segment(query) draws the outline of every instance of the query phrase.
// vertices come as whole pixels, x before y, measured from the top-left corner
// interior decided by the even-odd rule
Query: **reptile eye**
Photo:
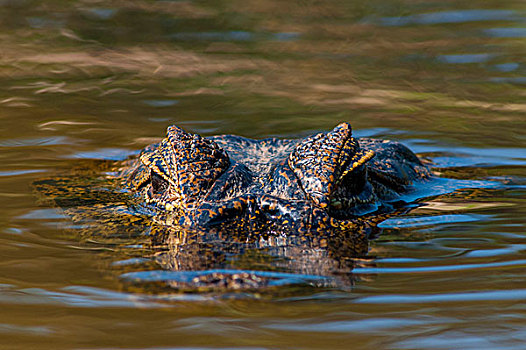
[[[168,184],[166,180],[156,173],[152,171],[151,170],[150,179],[152,187],[152,193],[155,194],[159,194],[163,192],[168,188]]]
[[[339,181],[343,187],[348,188],[346,189],[352,193],[358,193],[362,190],[365,185],[367,178],[365,165],[364,167],[363,165],[344,175]]]

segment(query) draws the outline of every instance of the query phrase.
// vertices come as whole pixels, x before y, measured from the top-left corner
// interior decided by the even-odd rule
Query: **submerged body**
[[[409,149],[396,142],[371,139],[355,139],[349,123],[342,123],[329,132],[295,140],[275,139],[254,140],[238,136],[228,135],[205,137],[188,133],[176,126],[169,127],[166,138],[159,143],[146,147],[138,158],[121,171],[126,187],[136,195],[141,206],[151,212],[157,222],[189,229],[208,230],[227,230],[231,232],[267,233],[285,232],[304,233],[352,230],[358,216],[371,213],[389,211],[405,192],[410,191],[415,181],[423,181],[429,177],[429,171]]]

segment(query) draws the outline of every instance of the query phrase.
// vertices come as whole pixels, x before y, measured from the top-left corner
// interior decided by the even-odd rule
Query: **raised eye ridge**
[[[306,139],[300,142],[290,155],[288,161],[289,166],[300,181],[304,191],[316,205],[325,208],[330,204],[331,194],[337,187],[341,178],[353,160],[361,151],[358,141],[352,137],[352,129],[349,123],[342,123],[329,132],[317,134]]]
[[[167,131],[167,136],[153,149],[140,155],[141,162],[150,169],[151,173],[150,177],[152,194],[157,194],[166,190],[170,184],[173,188],[171,200],[181,206],[197,202],[205,196],[212,185],[230,166],[230,161],[226,152],[213,141],[196,134],[188,133],[176,126],[170,126]]]

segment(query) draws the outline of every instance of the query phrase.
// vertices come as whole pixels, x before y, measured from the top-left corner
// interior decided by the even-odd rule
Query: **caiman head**
[[[236,136],[219,136],[207,138],[186,132],[177,126],[169,126],[166,137],[158,144],[152,145],[143,150],[134,168],[126,173],[128,188],[137,195],[139,203],[150,210],[158,221],[190,228],[223,229],[250,232],[279,232],[290,230],[301,232],[351,228],[359,215],[376,211],[382,198],[368,174],[368,164],[375,155],[374,150],[361,148],[358,140],[352,137],[352,130],[349,123],[342,123],[327,133],[322,133],[300,140],[280,140],[276,139],[252,140]]]

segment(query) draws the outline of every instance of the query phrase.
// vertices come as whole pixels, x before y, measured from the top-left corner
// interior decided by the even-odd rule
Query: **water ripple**
[[[123,274],[119,277],[136,282],[161,282],[174,281],[184,283],[191,283],[194,278],[218,273],[225,274],[235,274],[246,273],[260,277],[269,279],[268,286],[278,286],[292,284],[303,284],[311,282],[326,282],[330,277],[315,275],[298,274],[268,271],[224,269],[210,269],[212,270],[188,271],[168,271],[162,270],[146,271],[132,272]]]
[[[458,190],[465,189],[471,189],[475,188],[480,189],[495,189],[504,187],[499,181],[479,180],[463,180],[447,178],[434,178],[430,180],[416,185],[413,190],[399,197],[399,199],[408,203],[414,202],[423,198],[428,198],[445,194],[452,193]]]
[[[147,105],[154,107],[167,107],[175,105],[179,103],[179,101],[178,100],[174,100],[170,99],[168,100],[143,100],[142,102]]]
[[[9,334],[16,333],[30,334],[45,335],[55,333],[51,328],[44,326],[26,326],[3,323],[0,323],[0,334],[5,333]]]
[[[376,333],[382,331],[419,325],[423,323],[440,323],[440,319],[412,319],[390,318],[373,318],[371,319],[366,319],[343,321],[321,322],[317,321],[312,323],[301,323],[297,321],[293,323],[285,323],[283,322],[264,325],[263,328],[303,332],[335,332],[339,333],[356,332]]]
[[[456,293],[426,294],[398,295],[399,294],[387,295],[379,295],[360,297],[353,300],[352,303],[363,304],[389,304],[393,305],[400,304],[429,303],[467,302],[480,301],[503,301],[507,300],[516,301],[526,301],[526,289],[510,289],[506,290],[480,291]]]
[[[122,260],[113,262],[111,265],[114,266],[125,266],[141,264],[151,261],[150,259],[144,258],[129,258],[131,259]]]
[[[484,148],[484,149],[468,147],[440,145],[431,145],[423,144],[418,140],[409,140],[405,141],[416,153],[433,153],[432,159],[434,163],[433,166],[442,167],[486,166],[497,165],[526,165],[526,148],[514,148],[510,147],[506,148]],[[505,79],[516,79],[514,78],[502,78]]]
[[[24,139],[9,139],[0,141],[0,147],[22,147],[35,146],[66,145],[70,145],[74,143],[70,138],[63,136],[56,136],[54,137],[28,138]]]
[[[108,8],[90,8],[90,9],[83,10],[88,14],[97,19],[103,20],[107,20],[112,18],[113,17],[114,17],[117,12],[117,10],[116,9]]]
[[[127,307],[134,308],[138,307],[145,308],[154,308],[165,307],[169,305],[156,302],[153,297],[145,295],[115,292],[97,288],[78,286],[63,287],[63,291],[52,291],[40,288],[11,289],[4,289],[0,290],[0,302],[10,304],[48,304],[65,305],[84,308],[99,307]]]
[[[484,30],[484,33],[488,35],[489,36],[499,38],[522,38],[526,37],[526,28],[518,28],[510,27],[508,28],[492,28]]]
[[[27,17],[26,20],[30,27],[35,29],[52,28],[58,28],[63,27],[65,23],[62,21],[52,19],[43,17]]]
[[[479,63],[483,63],[488,61],[492,59],[498,55],[495,54],[481,53],[479,54],[457,54],[439,55],[436,59],[440,62],[452,64],[462,64]]]
[[[397,17],[384,17],[380,19],[380,24],[386,26],[399,26],[412,25],[416,24],[421,25],[446,24],[451,23],[465,23],[470,22],[515,20],[520,19],[516,11],[508,10],[474,9],[476,10],[469,10],[447,11],[422,14]]]
[[[80,151],[69,155],[65,155],[64,158],[73,159],[102,159],[119,161],[120,160],[124,160],[130,156],[140,152],[136,150],[132,151],[126,149],[114,148],[103,148],[98,150],[90,151]]]
[[[0,177],[16,176],[29,174],[45,172],[47,170],[41,169],[27,169],[23,170],[16,170],[4,171],[0,171]]]
[[[485,269],[499,267],[526,267],[526,260],[515,260],[511,261],[507,261],[487,263],[457,265],[409,267],[383,267],[357,268],[352,272],[355,274],[401,274],[424,273],[447,272],[455,272],[463,270]]]
[[[496,349],[503,350],[513,350],[520,349],[526,341],[526,336],[523,330],[519,329],[506,329],[502,334],[488,333],[484,332],[481,334],[473,334],[475,332],[463,332],[454,330],[450,330],[439,334],[427,334],[424,336],[419,336],[404,340],[396,343],[394,348],[399,349],[412,349],[445,350],[449,349],[478,350],[492,350]],[[516,344],[505,344],[511,341]]]
[[[504,256],[508,255],[521,253],[526,250],[526,244],[514,244],[516,245],[511,245],[505,248],[495,249],[485,249],[473,250],[465,253],[463,257],[474,258],[483,258],[499,256]]]
[[[219,32],[181,32],[169,35],[173,39],[183,41],[193,41],[197,40],[206,41],[236,41],[240,42],[262,40],[285,41],[291,41],[300,37],[300,33],[292,32],[268,33],[254,33],[246,31],[227,31],[223,32],[217,31]]]
[[[496,83],[516,84],[522,85],[526,85],[526,77],[493,77],[495,78],[490,78],[489,81]]]
[[[512,62],[508,62],[510,63],[505,63],[497,64],[493,66],[496,70],[503,72],[511,72],[517,70],[520,66],[520,64]]]
[[[67,216],[57,209],[36,209],[24,214],[20,215],[16,217],[17,219],[40,220],[55,220],[68,219],[68,217]]]
[[[379,224],[378,227],[383,228],[393,228],[397,229],[404,228],[408,228],[426,226],[436,226],[448,224],[452,224],[472,222],[487,220],[491,217],[490,216],[477,214],[453,214],[449,215],[417,216],[413,217],[409,216],[398,218],[394,218],[388,219]]]

